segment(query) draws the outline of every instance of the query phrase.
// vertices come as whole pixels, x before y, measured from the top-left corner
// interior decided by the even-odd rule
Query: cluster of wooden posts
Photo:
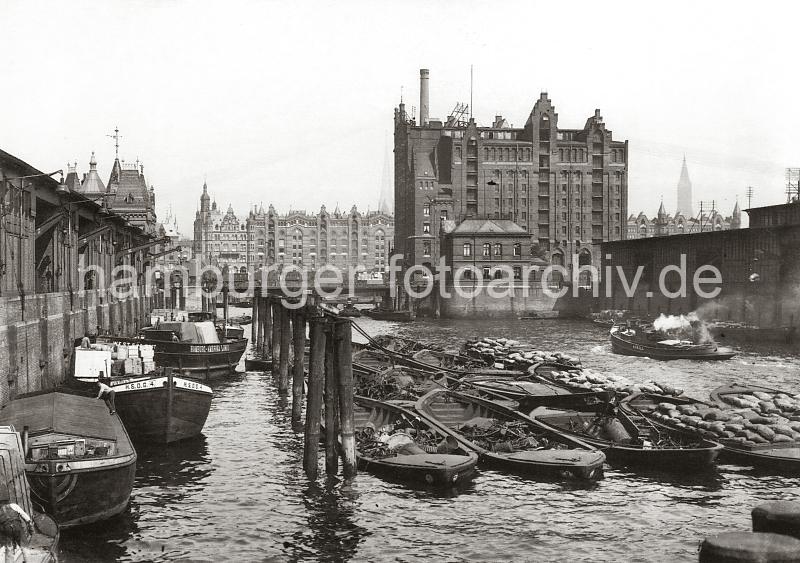
[[[271,359],[271,373],[281,396],[288,396],[291,371],[292,409],[292,424],[301,424],[305,377],[308,373],[304,452],[304,469],[309,479],[316,479],[318,474],[318,458],[323,412],[324,416],[326,473],[332,476],[338,474],[339,456],[341,452],[344,478],[355,477],[356,469],[352,363],[352,329],[350,319],[340,318],[317,306],[316,301],[300,304],[299,300],[275,294],[262,295],[257,291],[253,301],[252,328],[252,346],[258,356]],[[306,339],[309,351],[306,357]]]

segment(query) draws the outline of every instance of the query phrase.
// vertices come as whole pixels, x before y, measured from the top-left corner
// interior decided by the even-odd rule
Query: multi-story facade
[[[349,213],[342,213],[337,209],[330,214],[323,205],[317,214],[294,210],[280,215],[271,204],[265,212],[263,206],[253,208],[246,217],[237,217],[230,206],[224,215],[217,209],[216,202],[212,202],[204,184],[200,209],[197,213],[194,225],[194,252],[208,263],[235,268],[236,272],[254,272],[260,268],[276,265],[294,265],[306,270],[316,270],[326,264],[344,269],[354,267],[369,272],[384,272],[388,268],[395,223],[391,215],[380,211],[363,214],[353,205]]]
[[[233,273],[245,273],[253,270],[248,268],[249,263],[248,246],[248,235],[245,221],[235,215],[233,208],[229,205],[227,210],[224,214],[217,206],[216,201],[211,202],[206,183],[204,183],[200,203],[200,209],[196,214],[194,225],[194,239],[193,250],[195,255],[201,257],[205,263],[214,265],[222,269],[226,268]]]
[[[687,217],[680,213],[674,216],[667,214],[662,203],[655,217],[649,218],[641,211],[637,216],[632,215],[627,218],[627,239],[632,239],[695,233],[735,229],[741,228],[741,211],[737,201],[730,217],[726,217],[715,210],[705,212],[697,217]]]
[[[439,255],[430,239],[437,237],[443,220],[453,220],[457,224],[469,219],[486,219],[512,221],[526,233],[529,243],[553,262],[571,266],[577,255],[588,256],[592,263],[599,263],[600,242],[624,239],[627,213],[628,141],[615,141],[597,109],[581,129],[559,128],[558,115],[546,93],[541,93],[523,127],[512,127],[499,115],[490,127],[476,125],[475,119],[453,115],[443,122],[428,117],[428,71],[421,70],[420,121],[410,118],[402,102],[395,111],[395,250],[403,255],[405,265],[438,263]]]

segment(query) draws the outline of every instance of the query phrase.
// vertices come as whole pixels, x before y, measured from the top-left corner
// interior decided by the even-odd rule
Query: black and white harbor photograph
[[[0,560],[9,563],[333,562],[800,563],[800,134],[799,6],[786,3],[473,0],[409,1],[168,0],[5,0],[1,4],[0,162]]]

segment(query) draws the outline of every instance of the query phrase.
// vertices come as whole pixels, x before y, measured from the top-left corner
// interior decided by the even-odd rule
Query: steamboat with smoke
[[[736,354],[731,348],[719,347],[711,336],[702,320],[691,312],[689,315],[671,316],[660,315],[652,324],[639,321],[628,321],[623,324],[615,324],[610,331],[610,338],[613,352],[618,354],[648,357],[659,360],[691,359],[698,360],[728,360]]]

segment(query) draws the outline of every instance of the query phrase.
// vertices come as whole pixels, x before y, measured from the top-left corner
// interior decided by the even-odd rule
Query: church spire
[[[685,155],[684,154],[680,176],[677,187],[677,207],[676,214],[681,213],[687,217],[694,217],[694,213],[692,201],[692,185],[689,177],[687,164]]]
[[[385,155],[380,193],[378,205],[378,211],[385,214],[391,214],[393,210],[392,195],[392,186],[390,168],[390,161],[388,143],[388,134],[385,143]]]
[[[735,204],[732,214],[730,226],[731,229],[741,229],[741,210],[738,201],[738,196]]]

